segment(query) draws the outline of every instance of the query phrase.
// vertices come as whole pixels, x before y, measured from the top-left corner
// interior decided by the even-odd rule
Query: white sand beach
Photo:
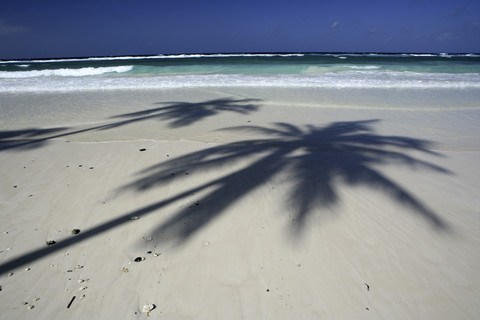
[[[240,88],[101,91],[33,94],[0,93],[0,319],[458,319],[479,319],[480,313],[480,107],[477,100],[459,90],[324,90],[273,88]]]

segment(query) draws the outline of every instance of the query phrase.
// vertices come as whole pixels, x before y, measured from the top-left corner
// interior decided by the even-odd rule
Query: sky
[[[172,1],[150,0],[106,0],[60,1],[17,0],[4,2],[0,10],[0,59],[15,59],[162,54],[198,53],[265,52],[450,52],[480,52],[480,0],[385,0],[381,1],[365,0],[288,0],[236,0],[197,0]]]

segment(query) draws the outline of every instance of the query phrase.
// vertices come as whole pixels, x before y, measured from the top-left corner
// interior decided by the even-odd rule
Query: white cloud
[[[473,22],[471,23],[467,23],[457,27],[445,30],[435,38],[439,41],[455,40],[462,39],[473,39],[477,40],[480,33],[480,24],[477,22]]]
[[[449,40],[453,38],[453,33],[451,32],[445,32],[441,34],[437,37],[437,38],[438,41],[442,41]]]
[[[463,13],[466,9],[466,7],[462,7],[460,8],[459,8],[450,12],[446,13],[443,17],[452,18],[454,18],[458,16]]]
[[[28,29],[26,27],[15,25],[9,23],[3,19],[0,19],[0,35],[6,35],[18,33],[23,32],[24,32]]]
[[[340,23],[337,21],[335,21],[331,26],[331,28],[335,30],[336,29],[340,26]]]

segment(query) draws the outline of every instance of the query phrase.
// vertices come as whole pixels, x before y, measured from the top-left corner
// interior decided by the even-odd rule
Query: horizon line
[[[52,57],[20,58],[0,58],[0,62],[31,61],[48,61],[71,60],[86,60],[91,59],[106,60],[114,58],[122,59],[135,58],[141,59],[142,58],[182,58],[182,57],[186,58],[198,56],[208,57],[209,56],[235,55],[239,56],[258,55],[306,55],[310,54],[329,55],[365,55],[369,54],[382,55],[397,55],[401,54],[410,55],[431,55],[435,56],[462,55],[480,55],[480,52],[410,52],[404,51],[401,52],[363,51],[290,51],[278,52],[274,51],[256,52],[200,52],[196,53],[192,52],[184,53],[168,53],[146,54],[122,55],[110,55],[74,56]]]

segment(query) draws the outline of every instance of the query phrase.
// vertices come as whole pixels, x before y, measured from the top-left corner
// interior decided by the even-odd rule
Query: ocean
[[[30,60],[0,60],[0,92],[41,92],[146,89],[207,87],[240,87],[339,88],[460,89],[480,89],[480,54],[385,54],[363,53],[350,54],[338,53],[279,53],[277,54],[200,54],[106,57]]]

